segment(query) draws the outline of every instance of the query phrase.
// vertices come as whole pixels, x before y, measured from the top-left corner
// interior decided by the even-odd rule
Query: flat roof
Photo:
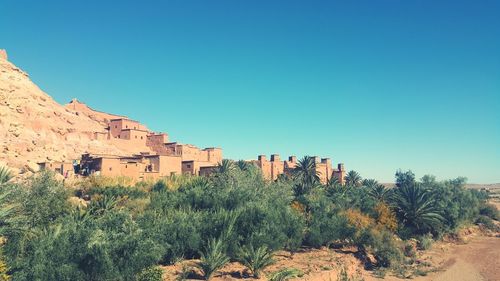
[[[127,121],[138,123],[140,124],[140,122],[138,122],[138,121],[127,118],[113,118],[115,119],[110,119],[110,121],[118,121],[122,120]]]

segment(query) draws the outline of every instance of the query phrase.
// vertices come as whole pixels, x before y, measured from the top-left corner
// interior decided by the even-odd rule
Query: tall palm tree
[[[293,173],[294,178],[298,181],[298,185],[296,187],[296,192],[298,195],[307,193],[311,189],[320,182],[319,173],[316,169],[316,163],[314,157],[306,156],[299,160],[296,167],[294,168]]]
[[[352,170],[348,172],[345,179],[346,185],[351,186],[361,186],[362,177],[359,174],[359,173],[353,170]]]
[[[401,221],[408,227],[414,230],[415,234],[423,234],[438,228],[443,220],[441,213],[431,192],[417,183],[405,185],[398,188],[395,192],[396,211]]]

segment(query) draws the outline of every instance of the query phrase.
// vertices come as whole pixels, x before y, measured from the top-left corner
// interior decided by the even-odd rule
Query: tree
[[[299,160],[296,167],[294,168],[293,173],[295,180],[297,180],[297,185],[295,189],[297,195],[302,195],[307,193],[316,185],[320,183],[319,173],[316,169],[316,163],[314,157],[306,156]]]
[[[249,162],[242,160],[240,160],[236,162],[236,164],[241,171],[247,171],[251,168],[249,167],[253,164],[250,164]]]
[[[370,196],[376,200],[382,202],[387,202],[390,198],[391,194],[391,190],[385,187],[384,185],[380,184],[376,184],[369,187],[368,188],[368,192],[369,196]]]
[[[331,177],[327,182],[327,187],[334,188],[340,187],[341,185],[339,178],[335,176]]]
[[[362,177],[359,174],[359,173],[353,170],[352,170],[348,172],[345,179],[346,185],[351,186],[361,186]]]
[[[231,160],[227,159],[223,159],[218,165],[217,168],[217,172],[223,174],[229,174],[236,170],[236,166],[234,162]]]
[[[435,232],[442,225],[443,218],[434,198],[432,193],[415,182],[414,184],[404,185],[398,188],[395,193],[396,210],[401,222],[412,231],[416,234],[424,234],[430,232]]]
[[[413,184],[416,182],[415,179],[415,174],[410,170],[404,172],[400,170],[398,170],[395,175],[396,179],[396,185],[397,187],[408,186]]]
[[[363,180],[362,181],[362,186],[369,188],[373,187],[379,184],[375,179],[365,179]]]

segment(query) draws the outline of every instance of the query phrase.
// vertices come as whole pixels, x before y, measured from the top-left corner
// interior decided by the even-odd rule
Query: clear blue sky
[[[318,155],[332,158],[335,163],[344,162],[347,168],[359,171],[365,177],[390,182],[397,168],[412,169],[419,177],[430,172],[440,179],[467,176],[470,182],[483,183],[500,182],[500,1],[381,0],[377,1],[188,1],[10,1],[2,0],[0,4],[0,48],[6,48],[12,61],[28,72],[36,83],[59,102],[64,103],[75,97],[100,110],[126,115],[147,124],[151,129],[168,132],[172,140],[204,146],[221,146],[227,158],[250,159],[260,154]]]

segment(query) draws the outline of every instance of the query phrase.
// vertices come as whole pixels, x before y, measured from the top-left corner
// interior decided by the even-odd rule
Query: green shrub
[[[427,250],[431,248],[434,241],[432,236],[431,234],[428,234],[417,237],[418,244],[417,242],[418,249],[423,250]]]
[[[299,277],[303,275],[303,273],[301,270],[294,268],[283,268],[283,269],[276,271],[272,273],[268,276],[269,280],[270,281],[285,281],[290,279]]]
[[[11,171],[6,167],[0,167],[0,185],[7,183],[13,176]]]
[[[162,281],[163,279],[163,270],[157,266],[153,266],[153,267],[146,268],[139,273],[136,278],[136,281]]]
[[[495,231],[499,229],[498,228],[495,224],[494,222],[490,217],[481,215],[476,219],[476,224],[483,225],[488,229]]]
[[[482,204],[479,210],[479,214],[490,218],[497,221],[500,219],[500,215],[499,211],[495,205],[491,204]]]
[[[268,249],[266,246],[262,246],[256,249],[252,246],[247,247],[243,247],[240,252],[238,260],[251,271],[255,278],[260,278],[261,271],[267,267],[275,262],[273,258],[273,254]]]
[[[403,254],[392,233],[386,230],[381,231],[374,229],[365,229],[355,243],[362,249],[367,249],[372,251],[377,261],[378,266],[385,267],[392,267],[396,265],[400,264],[403,258]]]

